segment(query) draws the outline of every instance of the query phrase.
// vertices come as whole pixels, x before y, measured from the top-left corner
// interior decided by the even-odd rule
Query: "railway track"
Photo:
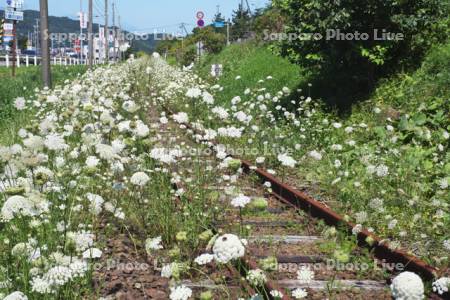
[[[161,164],[161,168],[168,168],[173,181],[174,198],[183,214],[183,202],[203,198],[206,205],[213,205],[217,213],[209,220],[204,222],[205,230],[209,230],[219,239],[231,234],[245,240],[245,256],[233,262],[224,265],[209,263],[199,266],[194,263],[176,283],[160,276],[161,270],[155,260],[136,250],[133,236],[140,235],[138,231],[118,234],[108,253],[111,258],[119,256],[125,262],[131,260],[149,265],[151,269],[117,273],[112,270],[102,270],[100,277],[111,281],[108,288],[101,290],[101,295],[106,299],[168,299],[171,287],[182,285],[193,290],[196,298],[209,299],[295,299],[303,295],[305,299],[392,299],[389,287],[391,280],[400,270],[392,270],[394,264],[419,274],[430,282],[438,271],[404,252],[392,250],[373,234],[365,231],[352,232],[354,226],[310,197],[286,185],[265,171],[253,167],[250,163],[231,157],[218,159],[214,143],[201,140],[196,129],[187,124],[179,124],[169,120],[170,111],[153,103],[148,121],[154,146],[163,149],[177,149],[175,160],[167,164]],[[232,205],[234,199],[247,196],[248,204],[240,208]],[[202,254],[212,253],[212,243],[199,251],[192,252],[192,259]],[[428,299],[447,299],[448,295],[440,296],[432,294]],[[161,122],[160,113],[167,114],[167,121]],[[185,182],[176,178],[189,178]]]
[[[247,240],[246,255],[233,265],[228,265],[227,269],[208,268],[207,279],[195,273],[181,283],[195,291],[210,290],[219,291],[219,297],[229,297],[229,299],[246,298],[259,294],[263,299],[294,299],[291,292],[297,289],[297,295],[304,293],[306,299],[391,299],[389,285],[392,275],[389,263],[404,263],[406,269],[418,271],[422,275],[431,277],[435,270],[407,256],[391,257],[392,251],[381,244],[383,251],[377,250],[378,237],[362,231],[357,235],[347,235],[350,224],[346,224],[338,215],[309,203],[312,199],[289,187],[284,185],[264,171],[253,168],[249,163],[240,161],[238,168],[223,167],[223,160],[217,160],[215,151],[208,151],[215,146],[209,142],[199,141],[194,129],[185,124],[177,124],[171,121],[167,124],[161,125],[158,114],[152,113],[150,120],[156,137],[165,149],[183,148],[183,151],[196,154],[181,157],[171,171],[180,176],[201,177],[202,170],[215,170],[214,177],[189,179],[197,183],[195,192],[179,183],[175,186],[178,190],[183,189],[191,196],[201,193],[208,193],[221,213],[209,227],[217,235],[233,234]],[[265,278],[263,285],[241,280],[256,270],[263,271]],[[238,196],[248,197],[251,202],[246,208],[235,208],[231,203]],[[374,253],[358,247],[367,242],[367,237],[371,237]]]
[[[244,276],[251,270],[260,270],[269,271],[269,279],[265,282],[263,298],[278,299],[269,293],[272,291],[281,291],[283,299],[292,299],[290,291],[300,289],[308,294],[307,299],[362,299],[368,297],[372,299],[391,299],[389,285],[394,275],[404,271],[414,272],[430,282],[437,277],[439,271],[417,258],[399,250],[392,249],[373,233],[363,230],[354,231],[356,224],[349,223],[342,217],[311,197],[287,185],[264,170],[253,167],[251,163],[230,156],[229,159],[236,159],[240,161],[242,173],[234,186],[238,191],[227,191],[227,184],[206,186],[211,190],[221,193],[220,201],[226,211],[223,220],[213,226],[218,233],[226,232],[245,236],[249,244],[247,256],[242,259],[240,273]],[[229,204],[233,197],[244,194],[255,202],[265,202],[266,208],[257,208],[257,212],[248,210],[243,215],[242,210],[231,209]],[[181,125],[191,137],[191,142],[198,138],[199,132],[188,124]],[[341,249],[348,247],[349,240],[355,240],[355,246],[350,253],[340,253]],[[208,141],[200,141],[204,147],[215,150],[217,145]],[[428,299],[448,299],[448,295],[431,294]],[[331,234],[337,228],[345,235],[338,238]],[[276,262],[276,267],[272,268],[265,266],[269,261]],[[331,243],[335,243],[332,254],[327,247]],[[313,277],[305,280],[302,276],[308,277],[308,271],[312,271]],[[171,110],[164,106],[165,113],[174,114]],[[214,287],[210,282],[203,282],[204,286]],[[191,286],[198,287],[203,285],[192,283]]]

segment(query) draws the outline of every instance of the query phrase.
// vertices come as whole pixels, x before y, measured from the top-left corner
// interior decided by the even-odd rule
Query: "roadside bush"
[[[449,30],[449,0],[421,0],[417,1],[407,0],[349,0],[345,1],[321,0],[273,0],[275,7],[280,8],[287,18],[286,33],[291,34],[319,33],[324,37],[316,40],[301,39],[285,40],[280,44],[280,53],[295,62],[316,72],[318,81],[328,85],[329,96],[334,98],[335,104],[348,104],[350,98],[357,98],[361,94],[365,94],[373,88],[378,79],[401,69],[412,69],[418,67],[424,55],[432,45],[443,42],[447,38]],[[327,33],[333,29],[338,29],[343,33],[369,33],[369,39],[365,40],[355,38],[351,40],[326,39]],[[378,37],[381,37],[381,31],[403,34],[404,40],[393,39],[377,40],[374,34],[374,29],[378,29]],[[322,89],[319,83],[318,90]],[[356,99],[350,99],[351,103]]]

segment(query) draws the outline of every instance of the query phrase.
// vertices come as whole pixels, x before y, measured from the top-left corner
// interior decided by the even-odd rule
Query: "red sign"
[[[205,16],[204,12],[200,11],[199,12],[198,11],[196,15],[197,19],[199,19],[200,20],[204,18]]]
[[[76,40],[75,41],[74,50],[79,53],[81,50],[80,44],[80,40],[78,39]]]

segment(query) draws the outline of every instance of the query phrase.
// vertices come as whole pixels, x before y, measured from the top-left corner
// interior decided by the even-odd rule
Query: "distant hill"
[[[61,17],[49,16],[49,29],[50,33],[80,33],[79,25],[79,21],[77,20],[66,17]],[[31,10],[24,10],[24,22],[19,22],[17,27],[18,35],[24,37],[28,36],[28,33],[34,32],[34,27],[36,24],[36,19],[39,19],[39,11]],[[134,50],[139,51],[152,52],[155,48],[157,43],[151,35],[148,40],[144,41],[140,40],[136,40],[132,42],[132,46]],[[98,24],[94,22],[94,31],[98,31]],[[0,9],[0,17],[2,18],[4,15],[4,11]]]

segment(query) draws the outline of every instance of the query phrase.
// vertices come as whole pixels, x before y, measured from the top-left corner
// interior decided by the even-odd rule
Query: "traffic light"
[[[4,27],[5,19],[0,19],[0,44],[4,43],[3,42],[4,31]]]

